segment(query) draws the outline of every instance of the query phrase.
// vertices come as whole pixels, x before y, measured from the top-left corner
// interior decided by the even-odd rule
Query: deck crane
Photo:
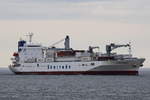
[[[121,45],[117,45],[114,43],[109,44],[111,45],[106,45],[106,51],[109,57],[110,55],[112,50],[122,47],[129,47],[129,54],[131,54],[131,46],[129,41],[129,44]]]
[[[92,53],[93,53],[93,49],[98,49],[99,51],[99,47],[97,46],[95,47],[89,46],[89,52]]]

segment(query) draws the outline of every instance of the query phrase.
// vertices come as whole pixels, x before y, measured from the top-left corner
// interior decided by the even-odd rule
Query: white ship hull
[[[138,60],[130,61],[100,61],[82,62],[60,62],[42,63],[23,63],[19,66],[9,66],[10,70],[16,74],[39,74],[60,75],[60,74],[67,75],[82,74],[95,75],[99,74],[106,75],[104,74],[111,75],[138,75],[138,72],[139,68],[142,64],[144,60],[145,59],[136,59]]]
[[[121,45],[117,45],[113,43],[109,44],[111,45],[106,45],[106,53],[94,52],[94,49],[99,49],[99,47],[95,47],[89,46],[88,50],[75,50],[71,48],[70,47],[70,40],[69,36],[66,36],[66,38],[59,41],[55,43],[56,44],[62,41],[62,40],[66,42],[64,42],[64,48],[58,48],[53,45],[50,47],[46,47],[39,44],[35,44],[31,42],[33,34],[31,33],[27,36],[29,36],[29,42],[22,40],[18,41],[18,51],[13,54],[12,63],[11,67],[9,65],[10,70],[16,74],[43,74],[58,75],[62,74],[66,75],[81,74],[95,75],[99,74],[108,75],[138,75],[138,71],[141,66],[143,66],[143,63],[145,59],[143,58],[132,57],[131,50],[131,46],[129,42],[129,44]],[[113,53],[112,50],[116,49],[121,47],[128,47],[129,49],[129,54],[121,54]]]

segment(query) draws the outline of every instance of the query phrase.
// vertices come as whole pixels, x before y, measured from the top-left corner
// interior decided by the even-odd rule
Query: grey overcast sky
[[[0,0],[0,46],[1,44],[0,53],[0,66],[7,66],[11,63],[10,59],[12,55],[17,49],[17,42],[20,37],[25,38],[27,37],[23,36],[28,32],[33,32],[35,36],[34,35],[34,40],[48,46],[64,37],[68,34],[71,36],[71,43],[73,48],[78,49],[86,49],[90,45],[96,46],[96,45],[100,46],[102,51],[104,52],[104,48],[105,44],[112,42],[119,43],[127,43],[131,40],[133,47],[132,51],[134,56],[144,57],[148,60],[144,63],[146,67],[150,67],[149,61],[150,59],[150,44],[149,46],[150,41],[149,36],[150,38],[150,0]]]

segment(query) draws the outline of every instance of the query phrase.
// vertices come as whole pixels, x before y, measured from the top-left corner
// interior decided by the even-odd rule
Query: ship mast
[[[29,37],[29,43],[32,43],[32,38],[34,34],[31,32],[29,32],[28,35],[25,35]]]

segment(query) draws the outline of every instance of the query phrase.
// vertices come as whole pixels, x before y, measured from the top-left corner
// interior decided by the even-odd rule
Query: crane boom
[[[70,39],[68,35],[66,37],[52,44],[50,47],[53,47],[58,44],[64,41],[65,41],[64,44],[64,48],[67,50],[71,49],[70,48]]]
[[[130,44],[122,45],[117,45],[113,43],[109,45],[112,47],[112,50],[122,47],[128,47],[129,45]]]
[[[64,41],[66,39],[64,38],[52,44],[51,47],[52,47]]]

